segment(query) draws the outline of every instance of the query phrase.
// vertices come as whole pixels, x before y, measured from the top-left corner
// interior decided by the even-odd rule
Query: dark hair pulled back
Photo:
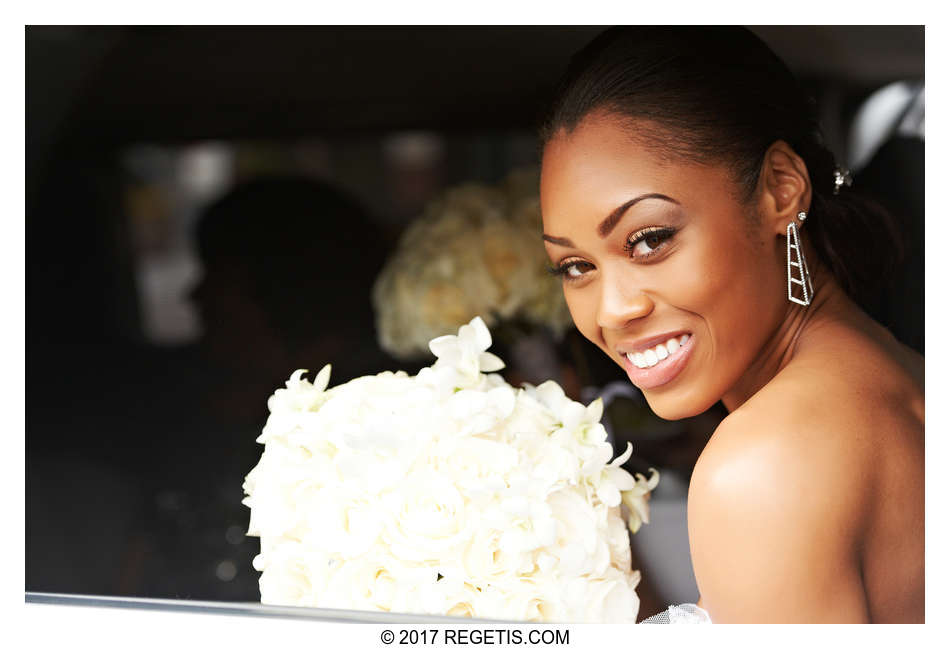
[[[804,230],[823,263],[830,269],[843,289],[861,304],[891,276],[901,258],[901,237],[895,221],[882,207],[845,187],[835,195],[835,157],[824,145],[815,105],[783,62],[755,34],[741,27],[611,27],[573,57],[540,134],[544,145],[562,129],[570,132],[594,110],[652,124],[650,128],[630,133],[661,156],[693,162],[726,164],[732,171],[747,201],[753,196],[766,150],[779,139],[787,142],[806,163],[812,185],[812,201]]]

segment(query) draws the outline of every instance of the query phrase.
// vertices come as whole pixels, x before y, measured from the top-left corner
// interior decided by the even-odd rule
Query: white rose
[[[284,540],[280,543],[274,544],[270,550],[257,556],[254,561],[254,568],[263,572],[259,581],[262,603],[276,605],[316,606],[315,593],[325,592],[329,571],[327,555],[314,550],[297,541]]]
[[[245,492],[249,495],[243,501],[251,510],[249,533],[253,535],[273,535],[278,536],[296,526],[298,505],[295,498],[298,486],[310,477],[304,467],[307,459],[301,449],[290,447],[275,440],[266,449],[259,464],[248,474],[244,484]]]
[[[475,435],[486,432],[497,425],[511,414],[516,400],[514,392],[510,386],[503,386],[484,391],[468,389],[460,389],[449,397],[448,408],[448,413],[454,420],[464,422],[460,428],[461,434],[471,434]]]
[[[509,521],[503,526],[504,532],[500,541],[501,549],[514,555],[520,555],[554,543],[557,532],[557,524],[551,506],[539,499],[526,497],[517,492],[503,499],[499,504],[499,510],[509,516]],[[533,561],[525,557],[526,564],[523,570],[533,570]]]
[[[444,575],[434,583],[427,584],[425,588],[420,588],[418,595],[421,607],[425,613],[466,617],[475,617],[477,602],[481,595],[475,586],[463,579]]]
[[[293,372],[284,389],[278,389],[268,400],[267,404],[270,414],[258,442],[263,443],[275,436],[283,435],[305,424],[329,397],[326,390],[332,366],[326,365],[319,373],[312,384],[301,376],[307,371],[300,369]]]
[[[465,546],[472,535],[474,521],[469,520],[464,500],[450,477],[426,467],[419,469],[408,476],[398,491],[383,495],[382,504],[392,515],[383,532],[383,537],[394,556],[407,561],[451,561]]]
[[[488,506],[494,500],[494,496],[508,487],[504,477],[517,468],[520,459],[518,451],[509,444],[479,437],[453,437],[442,441],[434,447],[434,452],[430,462],[440,462],[440,470],[451,476],[455,485],[471,501],[476,501],[482,506]]]
[[[557,523],[557,542],[547,550],[559,560],[555,569],[557,574],[570,577],[602,574],[611,562],[611,552],[606,540],[608,509],[604,507],[591,507],[585,497],[573,489],[569,490],[565,489],[551,495],[548,500]]]
[[[376,553],[371,553],[359,560],[343,561],[337,559],[331,561],[325,587],[316,597],[316,606],[327,608],[365,610],[390,610],[396,598],[399,570],[392,570],[391,559]]]
[[[325,488],[309,496],[300,495],[300,512],[307,514],[301,517],[301,529],[305,530],[305,539],[331,556],[344,559],[359,557],[376,545],[391,516],[378,500],[368,498],[363,494],[356,494],[346,486]]]
[[[602,577],[594,579],[573,579],[564,583],[564,596],[567,601],[566,607],[573,622],[594,622],[631,623],[635,622],[639,608],[639,600],[631,584],[632,580],[619,571],[612,569]]]
[[[502,547],[501,542],[503,531],[494,527],[486,525],[475,532],[471,540],[463,550],[461,565],[463,572],[458,576],[464,578],[473,583],[489,583],[505,575],[517,573],[523,564],[523,557],[506,551]]]
[[[615,507],[611,511],[607,521],[607,536],[611,565],[615,568],[622,571],[630,571],[632,558],[628,528],[619,512]]]
[[[565,606],[561,591],[564,585],[556,580],[543,577],[535,578],[509,578],[496,581],[485,588],[479,601],[478,616],[505,620],[536,621],[569,620],[570,616]]]

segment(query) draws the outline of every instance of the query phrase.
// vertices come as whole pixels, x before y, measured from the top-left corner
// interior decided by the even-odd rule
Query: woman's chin
[[[715,405],[716,401],[701,400],[684,394],[680,391],[671,391],[659,394],[651,390],[643,390],[644,397],[654,414],[663,419],[670,421],[684,419],[700,415]]]

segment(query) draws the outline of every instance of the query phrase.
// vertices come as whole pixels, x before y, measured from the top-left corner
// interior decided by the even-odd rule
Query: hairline
[[[712,167],[721,166],[727,169],[734,185],[733,196],[741,203],[748,204],[754,197],[763,160],[757,161],[754,167],[754,178],[745,177],[748,171],[741,169],[742,163],[727,154],[717,156],[702,152],[688,146],[676,146],[677,133],[688,129],[677,129],[676,125],[650,116],[637,116],[608,104],[601,104],[570,120],[553,121],[546,125],[541,139],[542,151],[555,139],[565,136],[570,137],[587,122],[594,120],[614,120],[619,123],[631,144],[642,147],[664,164],[680,164]]]

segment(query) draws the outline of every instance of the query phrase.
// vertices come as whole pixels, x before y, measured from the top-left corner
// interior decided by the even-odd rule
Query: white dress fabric
[[[712,624],[711,620],[706,610],[692,603],[685,603],[677,605],[670,605],[667,609],[640,622],[642,624]]]

